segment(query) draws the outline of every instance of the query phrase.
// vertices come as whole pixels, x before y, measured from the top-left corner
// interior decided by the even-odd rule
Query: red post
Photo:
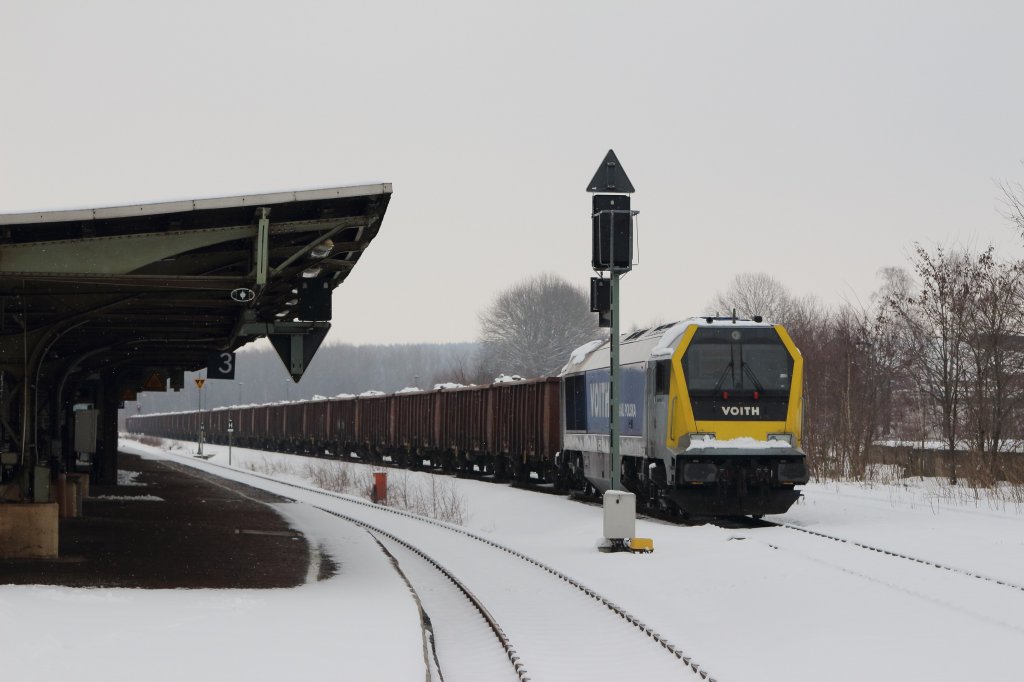
[[[373,474],[374,478],[374,486],[372,490],[372,500],[377,503],[386,504],[387,500],[387,472],[378,472]]]

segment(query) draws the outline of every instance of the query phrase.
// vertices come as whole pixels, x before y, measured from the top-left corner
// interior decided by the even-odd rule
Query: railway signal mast
[[[635,190],[613,150],[609,150],[586,190],[592,194],[592,267],[600,276],[591,279],[591,310],[598,313],[600,327],[610,327],[610,373],[609,396],[611,475],[610,490],[620,490],[620,436],[619,391],[620,387],[619,364],[619,327],[620,323],[619,282],[621,276],[631,271],[633,263],[633,218],[639,213],[630,209],[630,196]]]
[[[199,431],[197,435],[197,450],[196,457],[203,457],[204,431],[204,427],[202,419],[202,389],[206,380],[205,378],[195,378],[194,381],[197,388],[197,407],[199,426]]]

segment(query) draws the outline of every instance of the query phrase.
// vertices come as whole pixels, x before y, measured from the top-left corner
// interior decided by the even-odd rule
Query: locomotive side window
[[[757,391],[766,395],[788,395],[792,379],[793,360],[775,329],[727,328],[701,328],[695,334],[682,360],[687,385],[691,392],[714,393],[724,391],[750,392]]]
[[[565,429],[571,431],[585,431],[587,427],[585,394],[586,382],[585,374],[568,376],[563,379],[565,422]]]
[[[669,393],[670,379],[670,361],[665,360],[656,362],[655,371],[655,395],[666,395]]]

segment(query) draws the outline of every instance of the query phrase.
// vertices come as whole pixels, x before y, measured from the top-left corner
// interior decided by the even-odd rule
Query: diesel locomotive
[[[696,318],[624,335],[620,347],[620,440],[622,485],[637,494],[640,505],[690,517],[779,514],[785,512],[800,496],[796,486],[808,482],[808,471],[800,445],[802,400],[802,357],[783,328],[754,319]],[[602,492],[610,486],[609,350],[607,341],[590,343],[574,352],[559,376],[488,385],[333,398],[268,405],[128,417],[128,431],[193,441],[201,429],[209,442],[227,443],[229,421],[233,426],[233,443],[240,446],[318,456],[328,456],[534,484],[547,483],[562,491]]]
[[[808,482],[808,469],[800,445],[802,418],[802,357],[783,327],[751,319],[705,317],[633,332],[621,339],[619,387],[621,482],[647,505],[677,511],[689,516],[763,515],[784,513],[801,495],[795,486]],[[609,343],[578,348],[562,371],[563,432],[561,458],[575,479],[581,478],[596,491],[607,490],[611,478],[609,392]]]

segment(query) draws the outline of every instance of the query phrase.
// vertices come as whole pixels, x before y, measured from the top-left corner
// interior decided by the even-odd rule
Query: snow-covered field
[[[1024,645],[1024,590],[781,528],[729,530],[713,526],[682,527],[651,520],[638,520],[637,534],[655,539],[652,555],[602,554],[595,549],[603,527],[601,508],[490,483],[447,478],[462,503],[465,529],[523,552],[575,578],[616,602],[690,655],[719,681],[820,680],[1019,680],[1015,655]],[[290,590],[210,591],[77,590],[47,587],[0,587],[0,643],[22,655],[4,658],[6,673],[18,679],[135,679],[138,670],[151,671],[147,679],[293,679],[327,675],[340,679],[423,680],[424,662],[418,614],[410,593],[367,533],[303,504],[280,505],[290,522],[330,553],[342,567],[336,577]],[[632,679],[664,679],[665,652],[652,645],[649,656],[626,655],[635,635],[598,615],[574,621],[577,633],[553,632],[554,617],[530,616],[534,604],[555,604],[558,610],[583,609],[562,583],[533,568],[539,578],[494,550],[437,527],[370,507],[252,479],[241,467],[273,468],[275,477],[301,483],[307,459],[234,448],[235,473],[211,465],[227,464],[226,447],[204,446],[215,455],[209,463],[189,457],[187,444],[171,454],[124,440],[122,450],[152,456],[165,456],[241,480],[378,525],[416,544],[452,570],[491,610],[518,649],[534,679],[621,680],[624,657]],[[940,500],[925,487],[833,485],[807,485],[805,499],[787,515],[774,519],[1024,586],[1024,513],[1018,508]],[[604,639],[621,631],[622,650]],[[473,652],[447,652],[450,662]],[[409,474],[427,482],[429,474]]]

